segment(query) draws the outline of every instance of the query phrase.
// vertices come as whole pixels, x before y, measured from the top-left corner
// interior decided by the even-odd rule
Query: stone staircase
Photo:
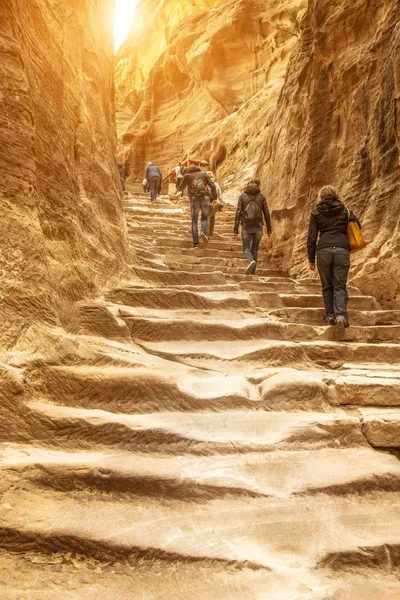
[[[3,571],[1,598],[157,600],[385,600],[399,598],[400,514],[400,311],[382,310],[376,299],[350,287],[351,327],[344,342],[335,341],[333,329],[322,325],[322,304],[318,279],[296,281],[270,264],[262,248],[257,277],[246,276],[240,241],[233,241],[233,206],[217,215],[216,234],[211,243],[192,250],[188,206],[163,198],[154,206],[141,194],[125,199],[129,236],[135,255],[131,280],[107,292],[101,300],[82,305],[79,335],[51,329],[48,334],[54,341],[54,357],[36,359],[17,369],[28,391],[19,398],[21,422],[12,428],[1,452],[2,484],[0,543]]]

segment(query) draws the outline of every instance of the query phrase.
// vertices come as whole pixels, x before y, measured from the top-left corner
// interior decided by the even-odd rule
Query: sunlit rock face
[[[400,104],[400,5],[397,0],[372,1],[367,5],[361,0],[350,2],[316,0],[311,2],[302,24],[301,36],[289,63],[285,84],[278,105],[278,109],[264,141],[260,172],[271,206],[274,210],[275,256],[295,274],[305,273],[307,268],[305,245],[310,210],[315,206],[319,186],[331,183],[337,187],[344,202],[350,206],[361,219],[369,246],[353,258],[352,274],[356,283],[364,292],[379,294],[382,300],[400,303],[399,279],[400,267],[400,168],[399,164]]]
[[[67,325],[72,318],[70,307],[73,302],[92,294],[123,266],[125,249],[121,215],[122,211],[115,155],[112,18],[113,2],[109,0],[83,0],[79,2],[32,0],[0,3],[0,192],[2,211],[0,223],[1,311],[0,343],[10,348],[34,321]]]
[[[235,200],[245,180],[256,173],[260,175],[273,215],[275,237],[273,241],[274,260],[297,275],[307,275],[306,239],[310,210],[315,206],[319,187],[330,182],[337,187],[342,198],[360,216],[368,243],[367,249],[353,257],[352,277],[365,293],[375,293],[378,280],[381,300],[399,304],[400,250],[398,244],[400,230],[398,213],[399,195],[399,82],[400,6],[397,0],[373,1],[366,6],[362,0],[349,3],[339,0],[256,2],[247,1],[179,3],[167,1],[160,3],[140,2],[138,22],[118,54],[116,71],[118,100],[135,115],[129,125],[123,124],[122,149],[135,175],[141,175],[146,160],[156,160],[164,170],[185,156],[207,158],[223,184],[225,198]]]
[[[240,169],[248,170],[249,164],[255,162],[259,136],[271,115],[281,89],[288,59],[299,34],[299,21],[307,4],[304,0],[272,1],[264,2],[244,0],[223,2],[209,1],[182,3],[170,0],[159,4],[147,2],[139,3],[137,22],[117,55],[116,76],[117,98],[123,107],[133,109],[136,114],[122,136],[125,156],[135,174],[141,174],[146,160],[155,160],[164,170],[185,155],[209,158],[213,168],[218,167],[220,178]]]

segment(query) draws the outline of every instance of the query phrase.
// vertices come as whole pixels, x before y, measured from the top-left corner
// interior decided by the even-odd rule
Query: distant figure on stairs
[[[122,191],[122,196],[124,196],[126,179],[129,175],[129,171],[127,167],[125,166],[120,162],[118,162],[118,167]]]
[[[242,227],[242,234],[243,252],[249,263],[245,271],[245,275],[253,275],[256,273],[258,250],[263,234],[263,215],[267,229],[268,237],[272,235],[271,219],[266,200],[260,189],[260,180],[256,179],[252,179],[241,194],[238,202],[235,220],[234,232],[235,238],[238,234],[239,230],[239,223]]]
[[[321,187],[319,194],[319,201],[316,208],[311,214],[309,226],[307,246],[310,270],[315,270],[315,258],[317,257],[318,270],[322,285],[322,292],[325,309],[324,321],[329,325],[336,325],[336,334],[338,339],[343,339],[345,334],[345,328],[349,326],[349,322],[347,309],[348,295],[346,287],[350,264],[350,246],[347,233],[348,220],[358,223],[361,229],[361,224],[351,210],[349,218],[347,207],[339,200],[338,193],[332,185]]]
[[[179,163],[174,167],[169,174],[170,180],[170,181],[174,179],[175,179],[176,186],[176,190],[175,194],[177,195],[179,192],[179,187],[183,179],[184,175],[184,171],[183,166]]]
[[[196,249],[199,243],[198,226],[198,216],[201,211],[201,237],[204,242],[208,243],[207,228],[207,223],[210,201],[209,193],[207,187],[211,192],[211,199],[216,201],[217,195],[217,191],[214,183],[212,179],[198,167],[193,165],[185,170],[185,174],[178,191],[183,191],[188,188],[191,211],[193,244]]]
[[[160,169],[151,162],[148,162],[145,172],[144,177],[147,180],[150,191],[151,202],[155,202],[157,198],[157,194],[161,191],[162,178],[162,174]]]
[[[145,177],[142,181],[142,185],[143,193],[149,193],[150,190],[148,182],[146,178]]]
[[[217,212],[223,210],[223,206],[222,191],[220,186],[216,180],[212,171],[208,171],[207,174],[214,183],[216,188],[217,195],[216,199],[210,202],[210,206],[209,211],[207,223],[207,236],[212,237],[214,232],[215,222],[215,217]]]

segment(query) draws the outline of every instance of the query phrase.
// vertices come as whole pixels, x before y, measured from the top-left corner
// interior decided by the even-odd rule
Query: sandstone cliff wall
[[[0,5],[0,185],[1,208],[0,233],[1,312],[0,343],[10,348],[30,325],[38,321],[68,325],[70,308],[73,302],[92,294],[123,266],[125,250],[119,183],[115,162],[115,152],[112,18],[113,2],[109,0],[29,0],[7,0]]]
[[[123,134],[123,148],[135,174],[140,175],[147,159],[156,160],[165,169],[184,156],[207,157],[222,182],[226,199],[234,201],[245,179],[259,172],[273,212],[274,229],[273,252],[275,262],[297,275],[308,276],[305,246],[310,211],[315,205],[319,186],[329,183],[336,185],[342,197],[361,218],[369,244],[367,249],[353,258],[352,278],[364,292],[378,293],[388,303],[399,303],[400,248],[399,243],[399,117],[400,77],[399,70],[400,6],[397,0],[356,0],[349,4],[342,0],[222,2],[198,5],[190,2],[191,14],[173,11],[174,2],[165,0],[161,12],[148,2],[141,2],[139,11],[144,37],[150,25],[157,31],[157,45],[148,44],[148,55],[143,50],[145,37],[136,45],[134,30],[118,56],[117,81],[120,101],[137,113]],[[129,55],[138,67],[133,70]]]
[[[307,274],[305,247],[310,210],[315,206],[319,187],[330,182],[337,187],[343,199],[361,219],[369,246],[353,258],[352,277],[364,292],[375,293],[393,305],[400,302],[400,211],[400,140],[400,6],[397,0],[382,0],[345,2],[341,0],[312,0],[301,27],[301,35],[290,61],[277,111],[266,136],[259,170],[273,211],[275,233],[274,254],[282,266],[289,268],[296,274]]]
[[[164,169],[174,165],[176,160],[188,155],[199,155],[210,159],[213,167],[224,164],[221,176],[254,163],[254,145],[270,108],[275,106],[282,85],[288,59],[298,35],[299,21],[306,6],[305,0],[287,0],[262,2],[258,0],[203,1],[180,4],[173,0],[165,0],[151,13],[152,3],[140,2],[137,22],[117,56],[116,74],[117,96],[122,106],[138,111],[123,135],[124,154],[134,174],[141,175],[146,160],[155,160]],[[249,103],[258,95],[258,102],[250,107]],[[258,112],[264,102],[264,111]]]

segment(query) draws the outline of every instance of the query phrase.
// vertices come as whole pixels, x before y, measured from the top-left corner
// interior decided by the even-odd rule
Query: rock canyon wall
[[[245,2],[241,1],[190,3],[190,9],[170,0],[156,5],[148,2],[139,3],[140,37],[135,27],[117,56],[116,82],[118,101],[135,115],[121,137],[123,151],[135,175],[140,176],[146,160],[156,160],[164,170],[185,156],[208,158],[222,183],[226,199],[235,200],[244,179],[257,172],[260,176],[272,210],[274,229],[273,255],[276,262],[296,275],[305,275],[307,271],[305,244],[310,211],[315,205],[318,188],[325,183],[335,183],[343,197],[361,218],[369,245],[354,261],[353,278],[365,293],[375,292],[378,278],[380,298],[390,303],[399,304],[398,275],[400,271],[399,236],[399,3],[395,0],[354,1],[350,4],[340,0]]]
[[[220,177],[254,163],[260,133],[272,107],[276,104],[290,54],[297,39],[300,19],[306,6],[305,0],[260,1],[256,0],[203,1],[180,4],[174,0],[167,0],[154,7],[149,1],[138,4],[138,20],[117,56],[116,74],[117,98],[122,107],[135,111],[134,117],[122,136],[125,157],[136,175],[141,175],[145,162],[153,158],[165,170],[184,156],[206,156],[215,167],[225,162]],[[257,110],[253,110],[250,100],[258,96]],[[259,113],[259,105],[265,108]]]
[[[115,156],[112,14],[112,0],[7,0],[0,5],[0,166],[1,173],[0,190],[2,210],[0,230],[1,295],[0,306],[2,317],[0,340],[3,347],[12,347],[32,323],[71,325],[71,306],[76,301],[92,295],[123,267],[125,251],[121,202]]]
[[[400,5],[397,0],[344,2],[327,0],[313,0],[302,22],[301,35],[289,63],[285,83],[273,121],[265,139],[259,171],[273,211],[276,239],[274,255],[281,265],[290,268],[295,275],[304,274],[307,267],[304,251],[310,210],[315,206],[319,186],[332,182],[338,189],[344,202],[353,208],[363,224],[369,247],[353,257],[352,279],[365,293],[378,293],[382,300],[394,305],[400,302],[399,276],[400,272],[400,160]]]

